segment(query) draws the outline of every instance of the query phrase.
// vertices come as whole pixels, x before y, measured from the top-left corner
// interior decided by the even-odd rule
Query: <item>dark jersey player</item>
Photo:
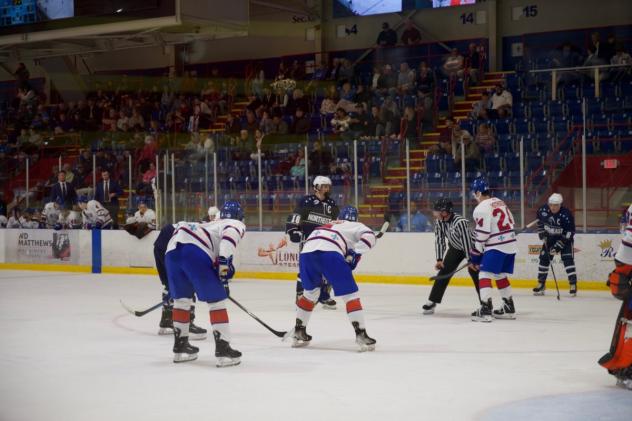
[[[339,214],[339,209],[335,202],[329,196],[332,185],[331,181],[328,177],[322,176],[316,176],[313,182],[314,194],[303,196],[294,212],[288,218],[286,225],[286,232],[292,242],[299,244],[299,249],[302,250],[303,242],[307,239],[314,229],[336,219]],[[331,287],[327,282],[323,282],[319,298],[319,302],[327,309],[335,309],[336,302],[331,298],[330,293]],[[300,275],[297,274],[297,300],[303,293],[303,287],[300,279]]]

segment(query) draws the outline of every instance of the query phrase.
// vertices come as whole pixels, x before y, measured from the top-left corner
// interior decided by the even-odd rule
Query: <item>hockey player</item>
[[[167,224],[161,230],[154,243],[154,255],[156,267],[159,275],[159,278],[163,286],[162,299],[163,305],[161,318],[159,324],[158,335],[167,335],[173,333],[173,321],[172,317],[173,307],[173,301],[170,293],[165,260],[168,244],[178,224]],[[193,340],[205,340],[207,335],[207,330],[194,324],[195,316],[195,296],[191,295],[192,303],[190,309],[189,338]]]
[[[436,260],[435,269],[439,270],[439,276],[448,274],[456,270],[458,266],[464,259],[469,260],[469,252],[473,248],[472,238],[467,219],[453,212],[453,204],[449,199],[441,198],[434,204],[433,211],[436,220],[435,225],[435,244]],[[434,313],[437,304],[440,303],[451,278],[435,280],[427,303],[422,306],[423,314],[429,315]],[[478,294],[478,272],[469,267],[468,270]]]
[[[146,202],[140,202],[138,205],[138,209],[134,215],[134,222],[139,223],[145,223],[150,229],[155,230],[156,228],[156,215],[153,210],[148,208]]]
[[[36,229],[40,228],[40,222],[39,218],[37,218],[35,210],[31,208],[27,208],[24,213],[24,214],[20,219],[20,227],[27,229]]]
[[[614,334],[612,339],[610,351],[599,360],[599,364],[608,369],[609,373],[616,377],[618,385],[632,390],[632,205],[630,205],[625,215],[625,223],[622,240],[615,257],[615,269],[610,273],[608,283],[612,293],[615,297],[623,301],[621,308],[617,317]]]
[[[61,212],[61,208],[57,202],[48,202],[44,207],[41,213],[41,222],[40,226],[43,228],[52,229],[61,229],[63,226],[63,218]]]
[[[73,210],[69,211],[63,220],[63,225],[65,229],[82,229],[83,225],[83,220],[81,211]]]
[[[510,211],[503,201],[492,196],[490,188],[485,180],[480,177],[472,181],[471,190],[478,204],[473,213],[475,226],[474,235],[474,247],[470,253],[470,261],[474,270],[480,270],[479,281],[481,307],[472,314],[472,321],[491,322],[492,317],[502,319],[515,319],[515,309],[508,275],[513,273],[515,257],[517,251],[513,217]],[[503,301],[502,305],[498,310],[493,310],[491,294],[492,294],[492,279],[494,279]]]
[[[91,229],[95,228],[100,229],[110,229],[112,226],[112,220],[108,211],[96,200],[90,200],[85,196],[80,196],[78,200],[79,207],[82,209],[82,214],[85,229]]]
[[[326,224],[338,217],[339,209],[333,199],[329,197],[332,184],[331,180],[327,177],[323,176],[316,176],[313,182],[314,190],[314,194],[304,196],[300,201],[298,206],[288,218],[286,225],[286,230],[291,242],[299,244],[299,250],[302,250],[303,243],[309,236],[316,227]],[[324,309],[335,309],[336,303],[330,296],[330,286],[326,280],[321,286],[321,291],[318,301],[322,304]],[[296,286],[297,300],[302,295],[304,290],[299,273]]]
[[[23,228],[22,225],[23,218],[21,215],[20,209],[18,207],[14,207],[10,212],[10,215],[7,222],[7,228]]]
[[[300,255],[300,277],[303,284],[304,292],[299,298],[296,305],[296,323],[294,328],[290,333],[294,347],[307,346],[311,340],[311,336],[305,332],[313,309],[318,300],[322,284],[324,279],[329,280],[336,295],[342,298],[346,305],[347,313],[356,334],[356,342],[362,351],[374,351],[376,341],[367,335],[362,307],[358,293],[358,288],[352,274],[362,255],[375,245],[376,237],[373,231],[362,223],[358,222],[358,210],[351,206],[346,206],[340,213],[339,219],[314,229],[305,242]]]
[[[219,220],[208,223],[179,223],[169,241],[165,260],[170,293],[174,301],[173,312],[174,347],[174,362],[196,360],[199,349],[190,345],[188,339],[189,333],[191,298],[195,292],[199,300],[209,303],[210,318],[215,342],[215,355],[218,360],[217,366],[222,367],[239,364],[241,353],[230,347],[230,332],[226,301],[229,293],[228,281],[234,276],[233,255],[239,242],[244,235],[246,227],[243,223],[243,211],[237,201],[227,201],[222,207]]]
[[[570,295],[575,298],[577,291],[577,280],[573,249],[573,241],[575,233],[575,225],[574,218],[570,210],[562,205],[563,201],[562,195],[558,193],[553,193],[548,200],[548,204],[543,205],[537,212],[538,224],[538,232],[539,238],[544,242],[540,252],[538,278],[538,284],[533,290],[535,296],[544,295],[547,275],[554,254],[561,254],[561,258],[566,270],[570,287]]]

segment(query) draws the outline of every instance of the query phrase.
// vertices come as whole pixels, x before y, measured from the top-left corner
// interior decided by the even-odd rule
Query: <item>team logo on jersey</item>
[[[600,250],[601,248],[600,257],[602,261],[610,260],[608,261],[610,261],[614,259],[615,250],[612,244],[612,240],[604,240],[599,243]]]

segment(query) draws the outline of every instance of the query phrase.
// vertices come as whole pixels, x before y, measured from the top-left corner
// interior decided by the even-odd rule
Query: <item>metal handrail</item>
[[[530,70],[527,72],[534,73],[539,73],[555,71],[581,70],[585,70],[601,68],[610,68],[625,67],[632,66],[632,64],[611,64],[607,65],[584,66],[570,67],[566,67],[562,68],[558,67],[554,68],[540,69]]]

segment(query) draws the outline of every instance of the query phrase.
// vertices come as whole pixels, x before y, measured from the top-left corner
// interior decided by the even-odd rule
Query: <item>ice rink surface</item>
[[[317,307],[307,331],[314,337],[309,348],[293,349],[268,332],[238,308],[229,304],[234,347],[244,353],[241,366],[216,369],[210,338],[200,343],[200,358],[193,363],[172,364],[172,337],[156,335],[160,310],[137,319],[122,310],[119,299],[140,310],[159,302],[160,285],[156,276],[70,274],[0,270],[0,373],[0,420],[22,421],[171,420],[512,420],[632,420],[632,392],[614,387],[615,380],[596,362],[609,348],[614,320],[621,304],[605,292],[581,292],[577,298],[569,298],[565,286],[559,303],[550,291],[546,297],[533,297],[527,289],[514,292],[518,320],[497,320],[490,324],[472,323],[468,315],[477,305],[474,289],[450,287],[435,316],[422,316],[419,311],[430,289],[426,286],[360,284],[367,321],[367,332],[378,341],[375,353],[356,353],[353,331],[341,306],[333,312]],[[236,280],[231,285],[232,296],[276,329],[287,330],[294,324],[293,282]],[[209,327],[205,304],[197,308],[197,324]]]

